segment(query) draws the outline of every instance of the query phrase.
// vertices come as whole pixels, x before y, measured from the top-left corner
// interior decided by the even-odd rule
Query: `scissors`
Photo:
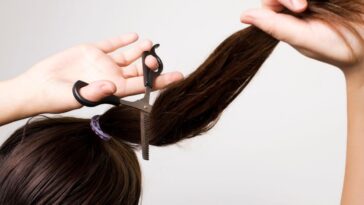
[[[149,115],[152,109],[152,105],[150,105],[150,94],[153,88],[153,83],[156,77],[160,75],[163,70],[163,63],[157,54],[156,55],[155,49],[159,47],[159,44],[157,44],[152,47],[150,51],[144,51],[142,55],[143,77],[144,84],[145,88],[145,93],[143,98],[133,102],[124,100],[114,95],[108,96],[97,102],[92,102],[82,97],[79,92],[81,88],[89,85],[86,82],[79,80],[74,84],[73,89],[73,94],[77,101],[81,104],[88,107],[94,107],[98,105],[105,104],[109,104],[117,106],[124,105],[138,109],[140,112],[141,141],[141,143],[143,160],[149,160],[149,122]],[[145,64],[146,58],[150,55],[156,58],[158,63],[158,68],[154,70],[149,67]]]

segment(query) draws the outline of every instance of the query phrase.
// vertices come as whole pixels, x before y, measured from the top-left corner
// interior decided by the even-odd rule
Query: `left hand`
[[[113,52],[118,49],[131,44],[137,41],[138,35],[133,33],[114,38],[96,43],[83,44],[71,48],[48,58],[35,65],[22,75],[15,79],[21,82],[29,98],[32,103],[35,114],[44,113],[61,113],[82,107],[75,99],[72,93],[73,84],[78,80],[82,80],[90,84],[80,90],[81,95],[87,99],[94,102],[110,95],[114,95],[121,97],[142,93],[144,92],[142,68],[141,62],[135,63],[136,60],[140,58],[143,52],[151,49],[153,43],[147,40],[139,42],[135,47],[120,53]],[[177,72],[172,72],[158,76],[155,81],[155,89],[161,89],[173,82],[183,79],[182,73]],[[152,68],[158,68],[158,63],[154,57],[148,56],[145,63]]]
[[[331,26],[324,21],[317,18],[299,18],[289,14],[280,13],[286,8],[295,13],[301,13],[307,9],[309,5],[309,1],[305,0],[261,0],[262,4],[262,8],[250,9],[244,12],[241,16],[241,22],[253,25],[264,31],[279,40],[287,43],[306,56],[335,66],[342,69],[347,74],[361,70],[356,68],[364,66],[364,46],[359,39],[363,39],[364,33],[361,21],[351,22],[348,18],[346,23],[351,25],[357,31],[359,36],[356,36],[354,32],[337,23],[332,24]],[[353,6],[359,4],[352,2]],[[337,31],[341,32],[341,36]],[[349,41],[346,43],[345,39]]]

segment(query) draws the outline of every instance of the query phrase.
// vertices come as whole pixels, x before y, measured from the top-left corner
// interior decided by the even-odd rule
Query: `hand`
[[[347,30],[343,30],[344,36],[351,40],[350,45],[353,49],[353,52],[340,35],[332,28],[318,19],[308,18],[300,19],[288,14],[278,13],[286,8],[295,13],[303,12],[308,6],[307,0],[263,0],[262,2],[263,8],[257,9],[252,9],[247,11],[242,14],[241,19],[243,23],[251,24],[261,29],[274,37],[291,45],[300,52],[308,57],[332,64],[344,70],[344,72],[350,70],[355,67],[364,67],[362,66],[357,66],[362,63],[355,60],[351,54],[354,53],[358,59],[363,59],[363,51],[364,45],[357,40],[352,33]],[[339,30],[343,28],[338,28]]]
[[[252,24],[257,27],[270,34],[274,37],[290,44],[295,48],[306,56],[332,64],[342,69],[346,77],[347,84],[348,130],[347,156],[345,176],[341,204],[343,205],[364,204],[364,198],[362,192],[364,188],[364,156],[364,131],[363,127],[364,115],[364,73],[363,57],[364,47],[363,43],[356,38],[353,33],[342,27],[337,27],[349,41],[347,45],[341,36],[331,27],[319,20],[311,18],[299,19],[290,15],[276,13],[283,10],[285,7],[294,12],[303,12],[308,6],[306,0],[263,0],[263,8],[259,9],[250,10],[243,13],[241,20],[244,23]],[[353,26],[362,39],[363,29],[354,23]],[[359,61],[356,61],[351,54],[354,54]],[[348,1],[348,5],[353,3]]]
[[[143,41],[139,43],[134,47],[121,53],[113,52],[118,49],[136,42],[139,37],[135,34],[129,34],[96,43],[83,44],[72,48],[48,58],[41,62],[35,65],[28,71],[18,78],[26,88],[24,91],[30,95],[30,99],[33,105],[33,110],[37,110],[37,113],[58,113],[80,108],[81,106],[75,99],[72,93],[73,84],[78,80],[84,81],[91,84],[79,90],[82,96],[91,101],[97,101],[105,97],[113,94],[119,97],[123,97],[144,92],[142,66],[141,62],[135,63],[135,61],[141,57],[143,51],[150,50],[152,46],[152,42],[148,41]],[[173,72],[160,75],[155,81],[155,89],[163,88],[173,82],[183,79],[182,73],[177,72]],[[148,56],[145,63],[152,68],[158,68],[158,63],[154,57]]]

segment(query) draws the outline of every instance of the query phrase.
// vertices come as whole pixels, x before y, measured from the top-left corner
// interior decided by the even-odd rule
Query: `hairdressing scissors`
[[[145,89],[145,93],[143,98],[133,102],[124,100],[114,95],[108,96],[97,102],[92,102],[82,97],[79,92],[81,88],[88,85],[88,83],[79,80],[74,84],[73,89],[73,94],[78,102],[85,106],[90,107],[94,107],[101,104],[109,104],[117,106],[124,105],[135,108],[140,110],[141,141],[142,153],[143,159],[149,160],[149,122],[149,115],[152,109],[152,105],[150,105],[150,94],[153,88],[153,83],[156,77],[160,75],[163,70],[163,63],[157,54],[156,55],[155,49],[159,47],[159,44],[155,44],[150,51],[144,51],[142,55],[143,77]],[[145,64],[146,58],[150,55],[157,59],[158,65],[157,69],[153,70]]]

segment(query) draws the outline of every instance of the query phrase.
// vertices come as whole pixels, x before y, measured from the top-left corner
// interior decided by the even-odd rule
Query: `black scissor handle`
[[[159,44],[155,44],[150,51],[147,51],[143,52],[142,57],[143,70],[144,78],[144,82],[145,86],[152,88],[154,79],[163,71],[163,63],[162,61],[157,54],[156,55],[155,49],[159,47]],[[86,86],[89,84],[83,81],[79,80],[73,85],[73,87],[72,91],[76,100],[81,104],[88,107],[94,107],[103,104],[109,104],[117,106],[121,104],[120,102],[120,98],[114,95],[108,96],[97,102],[93,102],[88,100],[81,96],[80,91],[81,88]],[[151,55],[156,58],[158,63],[158,67],[156,71],[154,71],[145,64],[146,57],[148,56]]]
[[[144,85],[149,87],[152,88],[153,88],[153,82],[155,78],[159,75],[160,75],[163,70],[163,63],[159,56],[156,54],[155,49],[159,47],[161,45],[159,44],[155,44],[150,51],[147,51],[143,52],[142,57],[143,69],[144,81]],[[148,56],[150,55],[156,58],[158,63],[158,68],[154,71],[146,65],[145,61],[147,56]]]
[[[80,94],[80,89],[88,85],[86,82],[78,80],[74,85],[72,91],[75,98],[79,103],[85,106],[90,107],[94,107],[103,104],[109,104],[117,106],[120,105],[120,98],[114,95],[108,96],[97,102],[93,102],[86,99]]]

